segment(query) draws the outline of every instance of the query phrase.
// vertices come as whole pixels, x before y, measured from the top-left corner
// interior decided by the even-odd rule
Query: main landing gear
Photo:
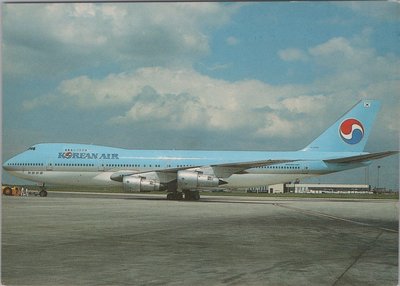
[[[42,197],[47,197],[48,194],[46,189],[44,185],[44,184],[38,188],[40,189],[39,193],[39,196]]]
[[[181,192],[177,192],[177,191],[175,192],[171,192],[167,194],[167,200],[182,200],[183,198],[183,194]]]
[[[192,201],[197,201],[201,198],[200,197],[199,191],[196,191],[184,190],[185,198],[185,200]]]
[[[167,194],[167,200],[183,200],[183,198],[187,201],[197,201],[201,198],[200,197],[199,191],[182,190],[184,191],[182,192],[177,192],[179,191],[173,192],[171,192]],[[184,193],[184,198],[183,196]]]

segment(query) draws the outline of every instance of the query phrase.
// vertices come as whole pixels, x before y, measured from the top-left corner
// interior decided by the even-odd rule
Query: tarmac
[[[167,201],[164,195],[120,194],[111,195],[76,193],[49,193],[49,197],[2,197],[2,285],[398,285],[398,202],[393,200],[354,200],[288,199],[241,197],[225,197],[203,196],[199,202],[181,201]]]

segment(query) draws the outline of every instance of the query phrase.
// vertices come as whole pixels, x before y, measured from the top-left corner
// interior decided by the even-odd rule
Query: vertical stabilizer
[[[354,106],[337,121],[305,148],[302,150],[305,151],[342,152],[363,152],[365,146],[371,130],[375,118],[380,106],[380,102],[376,100],[362,100]]]

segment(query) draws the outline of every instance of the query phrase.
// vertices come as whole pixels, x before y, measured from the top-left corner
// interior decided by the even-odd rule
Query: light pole
[[[377,167],[377,189],[379,189],[379,172],[381,167],[379,164]]]
[[[369,185],[369,166],[366,166],[365,169],[365,185]]]

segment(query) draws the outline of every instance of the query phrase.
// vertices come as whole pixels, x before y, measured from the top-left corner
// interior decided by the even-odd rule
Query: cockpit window
[[[35,150],[37,148],[35,147],[32,147],[28,148],[28,150]]]

